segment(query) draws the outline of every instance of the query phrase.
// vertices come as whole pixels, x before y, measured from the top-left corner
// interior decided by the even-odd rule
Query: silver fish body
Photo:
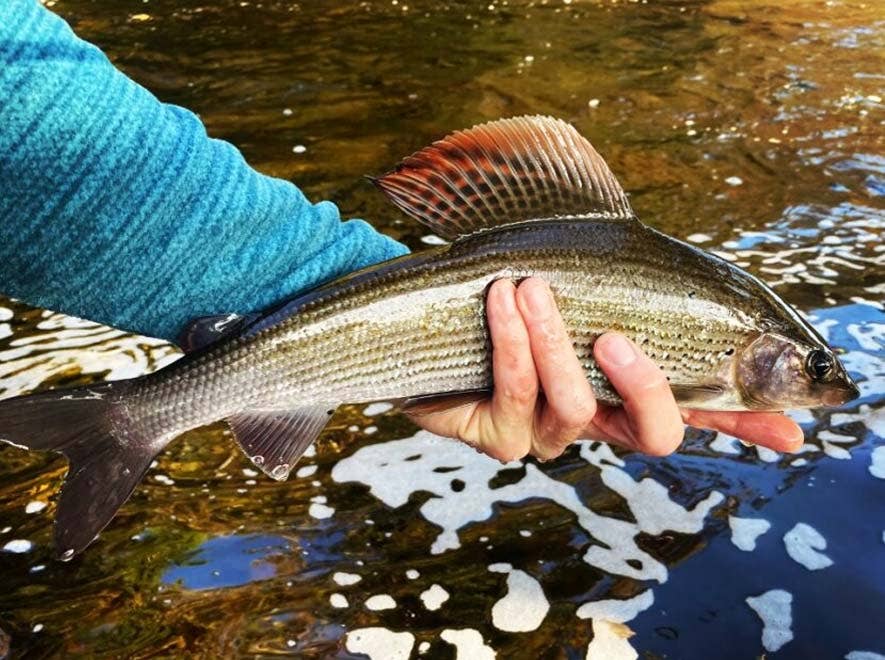
[[[159,372],[133,380],[0,401],[0,437],[19,446],[64,452],[71,464],[59,506],[55,543],[67,557],[87,546],[130,494],[154,458],[174,438],[188,429],[224,419],[250,460],[273,478],[284,479],[339,404],[492,391],[491,344],[485,317],[485,292],[495,279],[539,276],[549,282],[578,356],[599,400],[617,406],[621,400],[593,359],[592,347],[599,334],[615,330],[632,338],[664,370],[680,405],[705,410],[770,410],[840,404],[857,396],[858,390],[826,343],[802,317],[759,280],[724,260],[647,227],[635,218],[622,190],[598,154],[569,125],[543,117],[499,121],[458,133],[418,153],[376,183],[398,206],[452,240],[450,244],[380,264],[337,280],[259,316],[236,320],[219,338]]]
[[[797,337],[813,347],[823,343],[811,327],[757,280],[727,262],[636,223],[547,220],[494,229],[433,250],[403,257],[328,285],[256,321],[239,334],[186,359],[181,364],[147,378],[127,398],[127,408],[159,429],[170,428],[169,410],[183,410],[171,434],[227,417],[245,409],[288,410],[310,406],[413,397],[492,388],[490,341],[484,315],[484,296],[489,284],[499,278],[519,279],[535,275],[548,281],[595,393],[604,402],[618,406],[620,399],[592,357],[593,341],[605,331],[619,331],[631,337],[666,371],[683,406],[709,410],[780,409],[805,402],[768,401],[746,395],[737,380],[741,355],[749,344],[767,331]]]

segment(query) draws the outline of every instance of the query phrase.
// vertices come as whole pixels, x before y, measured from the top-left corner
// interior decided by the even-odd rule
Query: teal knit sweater
[[[312,203],[291,183],[265,176],[251,169],[234,146],[208,137],[199,119],[187,110],[160,102],[148,91],[119,72],[97,48],[77,38],[66,23],[33,0],[1,0],[0,5],[0,293],[22,301],[148,335],[173,339],[190,318],[205,315],[259,310],[343,273],[405,253],[407,249],[358,220],[341,222],[337,208],[331,202]]]

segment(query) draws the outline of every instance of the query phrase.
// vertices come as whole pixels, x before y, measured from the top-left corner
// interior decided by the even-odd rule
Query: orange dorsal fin
[[[524,221],[570,217],[592,220],[631,221],[635,217],[623,190],[602,158],[587,140],[565,121],[543,116],[524,116],[487,123],[454,133],[405,159],[390,173],[372,180],[401,210],[428,226],[441,237],[452,239],[486,229]]]

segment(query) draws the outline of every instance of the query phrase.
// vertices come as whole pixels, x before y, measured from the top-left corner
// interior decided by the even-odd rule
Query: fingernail
[[[523,289],[527,308],[530,314],[537,318],[544,318],[550,315],[553,309],[553,299],[548,287],[541,282],[536,282],[528,286]]]
[[[614,334],[612,335],[606,335],[599,344],[599,349],[602,358],[616,366],[623,367],[629,365],[635,361],[637,356],[633,345],[624,337],[620,335]]]
[[[515,301],[515,288],[511,282],[507,280],[503,280],[495,283],[492,294],[495,298],[495,303],[504,314],[509,318],[515,317],[518,313]]]

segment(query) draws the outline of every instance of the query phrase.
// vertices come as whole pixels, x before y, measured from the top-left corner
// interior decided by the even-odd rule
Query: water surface
[[[168,447],[122,511],[89,550],[69,564],[51,560],[51,521],[65,464],[61,458],[0,448],[0,624],[16,657],[272,656],[319,657],[546,658],[612,657],[722,658],[874,658],[885,652],[885,526],[885,344],[883,227],[885,223],[885,10],[877,2],[705,3],[543,2],[251,2],[60,0],[51,7],[160,98],[198,111],[211,135],[232,141],[259,170],[297,182],[314,199],[333,199],[348,217],[363,217],[418,250],[428,233],[393,210],[363,179],[453,129],[508,115],[545,112],[572,121],[606,158],[645,222],[733,260],[765,280],[807,314],[843,355],[864,396],[842,410],[798,414],[808,441],[798,457],[743,447],[729,437],[689,430],[682,452],[667,459],[647,458],[586,441],[555,462],[500,465],[460,445],[421,433],[395,410],[365,405],[344,407],[290,481],[280,485],[256,473],[220,426],[190,433]],[[174,360],[179,353],[165,344],[0,300],[0,395],[138,375]]]

